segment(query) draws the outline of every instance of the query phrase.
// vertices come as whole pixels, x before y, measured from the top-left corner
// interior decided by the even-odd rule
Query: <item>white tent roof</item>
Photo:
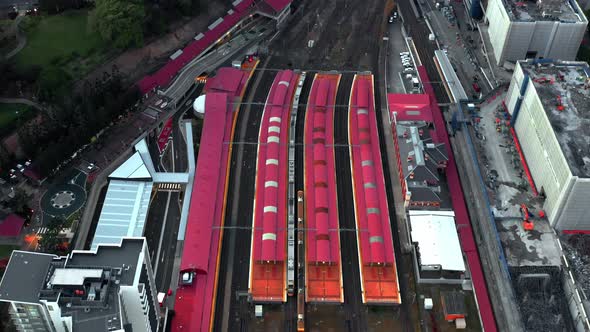
[[[109,178],[126,179],[151,179],[151,175],[144,162],[139,152],[135,152],[132,156],[114,171],[109,175]]]
[[[452,271],[465,271],[465,267],[457,231],[455,224],[453,211],[433,211],[409,210],[410,218],[412,242],[418,242],[421,265],[440,265],[443,270]]]
[[[193,103],[193,107],[194,111],[198,113],[203,114],[205,113],[205,105],[206,95],[201,95],[195,99]]]
[[[119,244],[122,237],[142,237],[148,210],[153,184],[152,182],[140,181],[133,181],[111,180],[109,184],[107,192],[92,243],[91,248],[93,250],[100,244]]]

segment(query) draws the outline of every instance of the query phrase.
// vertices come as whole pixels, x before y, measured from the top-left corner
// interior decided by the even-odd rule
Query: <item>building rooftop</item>
[[[499,236],[502,243],[508,265],[512,267],[535,266],[561,266],[561,256],[557,242],[557,238],[552,229],[546,221],[539,220],[535,220],[534,231],[525,231],[522,225],[523,223],[522,218],[504,218],[500,222],[498,229]]]
[[[455,223],[453,211],[425,211],[409,210],[410,217],[411,233],[412,243],[417,241],[421,266],[440,266],[443,270],[450,271],[466,271],[458,235]]]
[[[68,268],[76,267],[87,268],[99,268],[112,267],[123,268],[120,278],[121,285],[133,285],[135,276],[138,267],[138,258],[143,248],[144,239],[140,238],[135,238],[131,239],[127,238],[119,241],[120,245],[103,245],[92,251],[74,251],[70,256],[67,263]]]
[[[15,237],[19,235],[23,226],[25,222],[23,218],[15,214],[9,214],[4,216],[0,213],[0,237]]]
[[[147,216],[153,184],[152,182],[140,181],[133,181],[111,180],[109,184],[95,233],[91,245],[91,249],[96,249],[99,244],[115,244],[119,243],[122,237],[139,237],[143,235],[144,227]]]
[[[72,316],[73,331],[100,332],[123,329],[123,317],[120,309],[119,288],[124,285],[131,286],[139,280],[138,269],[143,262],[142,255],[145,239],[141,238],[127,238],[122,240],[120,246],[99,246],[96,251],[75,251],[66,257],[30,252],[14,251],[0,285],[0,300],[37,303],[41,300],[58,303],[62,316]]]
[[[101,277],[104,269],[88,269],[66,268],[56,268],[53,273],[52,277],[50,279],[50,283],[55,286],[58,285],[83,285],[86,279],[92,278],[96,279]]]
[[[574,176],[590,177],[590,69],[586,62],[555,62],[539,64],[535,64],[531,61],[519,61],[520,65],[529,76],[543,105],[545,111],[566,159]]]
[[[542,21],[554,21],[568,23],[581,22],[585,21],[583,14],[579,15],[577,12],[579,8],[576,3],[575,8],[571,5],[576,1],[571,2],[568,0],[550,0],[540,1],[541,5],[537,5],[537,1],[527,1],[503,0],[504,5],[511,21],[527,22]]]
[[[6,300],[22,302],[37,302],[39,298],[39,293],[44,284],[52,262],[60,258],[54,255],[35,253],[23,251],[13,251],[10,260],[0,284],[0,300]]]
[[[441,182],[444,182],[444,173],[439,172],[439,166],[447,165],[448,157],[446,147],[441,143],[434,143],[431,137],[432,128],[429,123],[422,121],[398,121],[396,125],[396,130],[398,137],[399,150],[401,165],[405,179],[408,185],[408,189],[412,194],[412,201],[437,201],[442,202],[441,192],[444,190],[441,186]]]

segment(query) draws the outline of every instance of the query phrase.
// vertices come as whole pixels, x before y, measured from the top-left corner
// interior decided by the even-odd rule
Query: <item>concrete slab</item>
[[[561,252],[557,243],[557,238],[553,230],[546,221],[541,221],[535,222],[535,229],[532,231],[524,231],[522,224],[522,218],[514,218],[500,221],[498,230],[504,249],[507,261],[510,267],[536,266],[561,266]]]

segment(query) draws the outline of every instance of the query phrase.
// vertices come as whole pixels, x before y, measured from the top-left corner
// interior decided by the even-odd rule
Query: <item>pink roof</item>
[[[333,145],[334,141],[334,105],[339,76],[322,74],[316,76],[310,92],[305,121],[304,139],[305,145],[305,188],[306,202],[305,206],[308,226],[306,251],[308,263],[313,264],[317,262],[326,263],[340,262],[339,246],[338,215],[336,199],[336,187],[334,149]]]
[[[172,331],[177,332],[189,331],[202,332],[209,331],[212,311],[216,276],[215,272],[220,244],[220,230],[223,202],[225,192],[217,188],[225,188],[227,163],[229,156],[229,147],[222,142],[231,140],[232,117],[227,115],[230,111],[227,105],[227,94],[219,93],[208,93],[206,99],[206,108],[201,145],[198,158],[192,197],[181,263],[181,270],[192,270],[197,272],[192,285],[179,287],[176,291],[175,316],[172,322]]]
[[[212,228],[216,203],[216,195],[220,178],[225,178],[221,171],[223,167],[221,161],[227,111],[227,94],[219,93],[208,93],[206,97],[205,106],[206,110],[202,132],[202,138],[197,163],[185,238],[185,244],[181,264],[181,271],[195,271],[206,274],[208,270],[209,253],[212,236]]]
[[[351,96],[349,118],[351,153],[353,170],[356,211],[359,226],[363,231],[359,232],[362,260],[364,264],[375,263],[384,263],[395,264],[395,257],[393,249],[393,240],[391,234],[388,205],[383,178],[384,178],[377,129],[372,80],[372,75],[356,75],[353,85],[353,92]]]
[[[244,78],[248,78],[248,73],[240,70],[236,68],[228,67],[223,67],[218,70],[216,75],[213,77],[208,79],[203,91],[208,92],[226,92],[233,96],[238,95],[241,91],[240,86]]]
[[[279,12],[285,8],[285,7],[293,1],[289,0],[265,0],[265,4],[266,2],[271,8],[277,12]]]
[[[0,222],[0,236],[5,237],[15,237],[19,235],[24,224],[24,219],[19,216],[15,214],[10,214]]]
[[[154,74],[146,76],[137,83],[142,93],[146,93],[157,87],[162,87],[168,85],[171,81],[184,66],[201,53],[220,38],[244,17],[249,13],[250,5],[254,3],[254,0],[244,0],[233,8],[233,13],[226,15],[221,23],[214,28],[203,33],[204,37],[196,41],[191,42],[188,46],[183,49],[183,53],[175,59],[171,60]]]
[[[262,118],[259,135],[259,140],[262,144],[258,145],[256,187],[256,194],[254,212],[253,259],[263,261],[283,261],[285,253],[286,222],[287,156],[287,146],[289,123],[290,106],[298,75],[292,71],[287,70],[277,73],[270,90]],[[268,160],[276,160],[278,164],[272,163],[266,164]],[[279,123],[276,118],[281,119]]]
[[[481,263],[475,242],[462,190],[456,165],[454,159],[453,154],[449,152],[449,160],[446,173],[450,191],[458,231],[462,249],[466,255],[473,283],[479,311],[484,331],[497,331],[497,328],[493,313],[489,296],[482,269]],[[451,147],[442,112],[439,108],[433,89],[424,66],[418,66],[418,72],[424,85],[424,90],[429,96],[434,121],[439,140],[445,143],[448,150],[451,151]]]
[[[432,123],[433,119],[429,96],[428,94],[395,94],[391,93],[387,95],[389,108],[390,113],[397,112],[396,117],[398,121],[424,121]]]

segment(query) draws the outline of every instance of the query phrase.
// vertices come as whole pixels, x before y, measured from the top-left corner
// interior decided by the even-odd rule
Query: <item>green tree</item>
[[[23,216],[27,214],[28,204],[31,198],[31,196],[29,195],[23,190],[19,188],[15,188],[14,194],[15,194],[14,198],[13,198],[9,201],[9,205],[14,212],[19,215]]]
[[[143,0],[96,0],[95,9],[92,13],[90,20],[90,24],[93,29],[96,29],[104,40],[110,43],[116,48],[124,49],[130,47],[135,47],[143,45],[143,22],[145,15]]]
[[[39,79],[39,98],[44,101],[54,101],[60,97],[66,94],[71,78],[60,66],[56,65],[52,65],[44,68],[41,72]]]
[[[60,217],[54,217],[48,222],[47,227],[47,232],[43,235],[39,241],[39,243],[44,252],[49,253],[56,254],[60,255],[65,253],[62,246],[63,240],[58,234],[66,227],[66,220]]]

